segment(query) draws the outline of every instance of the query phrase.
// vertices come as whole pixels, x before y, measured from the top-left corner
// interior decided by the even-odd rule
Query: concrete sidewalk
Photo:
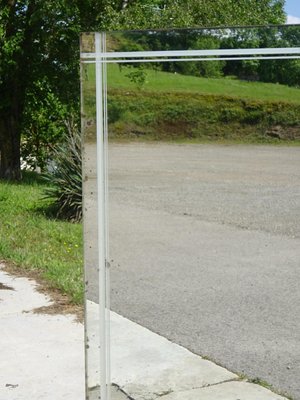
[[[6,273],[0,266],[0,324],[1,328],[0,345],[0,400],[81,400],[85,399],[84,386],[84,365],[83,326],[71,315],[56,315],[36,314],[32,312],[35,308],[50,305],[51,300],[36,290],[36,283],[25,278],[13,277]],[[234,374],[200,357],[154,333],[112,312],[111,317],[112,345],[112,381],[120,390],[115,389],[112,400],[129,399],[124,393],[134,400],[152,400],[160,398],[167,400],[283,400],[284,398],[260,386],[244,381]],[[95,304],[95,315],[98,308]]]

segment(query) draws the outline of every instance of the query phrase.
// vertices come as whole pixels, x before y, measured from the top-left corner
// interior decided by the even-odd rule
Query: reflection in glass
[[[127,398],[118,388],[134,398],[148,398],[185,389],[172,374],[172,353],[166,359],[155,346],[147,346],[149,331],[140,332],[137,323],[200,355],[254,379],[258,375],[279,391],[296,397],[300,396],[297,378],[300,369],[299,308],[299,239],[300,157],[298,144],[300,140],[300,71],[299,26],[234,28],[135,32],[115,32],[98,35],[98,45],[104,51],[96,53],[93,45],[82,49],[82,76],[84,151],[86,309],[87,377],[89,399],[99,398],[101,386],[110,387],[108,331],[106,334],[106,359],[101,361],[100,319],[107,321],[109,303],[101,283],[98,265],[101,257],[107,283],[109,269],[111,277],[111,367],[112,399]],[[151,375],[151,365],[164,378],[156,382],[156,396],[146,377]],[[108,189],[105,171],[105,133],[108,129]],[[99,229],[99,213],[108,213],[107,230]],[[209,378],[195,372],[198,387],[203,386]],[[101,202],[97,196],[99,180],[104,194]],[[110,391],[102,388],[103,399],[110,396]],[[96,92],[96,85],[104,90],[104,96]],[[102,150],[96,148],[96,134]],[[106,109],[108,116],[108,128],[105,120]],[[109,191],[109,207],[105,197]],[[99,160],[104,169],[99,172]]]

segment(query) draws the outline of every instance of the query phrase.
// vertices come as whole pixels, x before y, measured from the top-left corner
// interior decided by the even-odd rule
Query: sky
[[[285,9],[288,16],[287,21],[287,23],[291,23],[291,24],[295,23],[300,24],[300,0],[286,0],[286,2]]]

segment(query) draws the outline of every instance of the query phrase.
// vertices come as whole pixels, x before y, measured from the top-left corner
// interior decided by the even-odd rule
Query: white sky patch
[[[289,15],[287,17],[287,24],[300,24],[300,18],[298,17],[293,16]]]

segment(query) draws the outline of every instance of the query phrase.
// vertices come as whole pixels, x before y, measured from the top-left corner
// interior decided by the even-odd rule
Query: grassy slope
[[[4,259],[27,269],[37,269],[41,271],[41,275],[45,278],[56,288],[69,295],[73,303],[81,303],[83,295],[82,243],[82,225],[74,224],[47,218],[40,208],[42,204],[47,205],[42,201],[44,185],[33,179],[27,179],[32,175],[28,175],[22,184],[13,184],[0,182],[0,259]]]
[[[126,76],[134,70],[128,67],[108,64],[108,75],[110,136],[114,140],[186,140],[194,140],[200,142],[211,140],[241,141],[247,143],[277,143],[280,139],[269,137],[265,132],[276,125],[297,127],[285,132],[284,140],[288,139],[295,144],[299,142],[299,123],[300,89],[288,87],[283,85],[255,82],[248,82],[230,78],[210,79],[163,72],[152,70],[146,70],[147,78],[142,90]],[[84,86],[85,112],[88,117],[93,119],[95,115],[95,75],[94,66],[89,65],[84,75],[87,79]],[[172,121],[176,123],[176,129],[170,125],[170,115],[165,114],[173,114]],[[189,111],[183,114],[184,109]],[[177,132],[180,127],[182,132]]]
[[[201,78],[190,76],[185,76],[178,74],[159,72],[152,70],[147,70],[147,76],[146,83],[142,89],[146,91],[189,92],[194,92],[206,94],[223,95],[244,98],[249,98],[258,100],[277,101],[285,101],[300,104],[300,89],[288,87],[283,85],[257,82],[249,82],[226,78],[212,79],[214,78]],[[117,65],[112,64],[108,66],[108,88],[130,89],[132,90],[137,89],[136,84],[132,83],[126,75],[132,70],[127,67],[122,67],[121,72]],[[93,73],[91,73],[91,81],[93,78]]]

